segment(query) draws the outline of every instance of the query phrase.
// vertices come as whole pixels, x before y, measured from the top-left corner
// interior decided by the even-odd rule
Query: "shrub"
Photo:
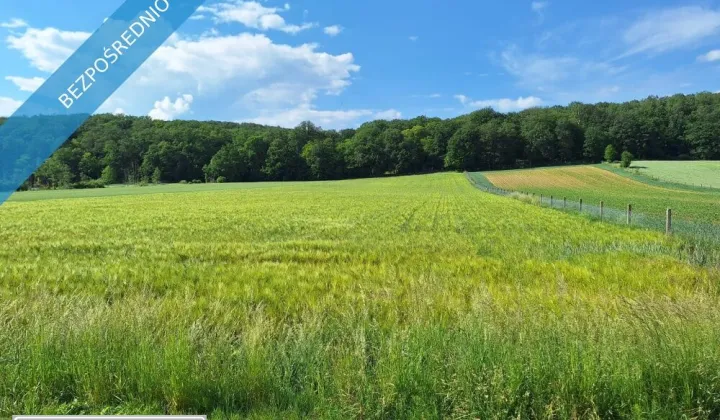
[[[617,151],[613,145],[608,145],[605,150],[604,157],[606,162],[611,163],[615,161],[617,157]]]
[[[203,183],[202,181],[198,179],[195,179],[191,181],[191,184],[199,184]]]
[[[116,182],[117,180],[117,174],[114,168],[110,166],[107,166],[103,169],[101,177],[105,185],[112,184]]]
[[[629,168],[633,161],[634,157],[630,152],[626,151],[624,151],[621,156],[621,167],[625,168]]]
[[[187,180],[182,180],[178,183],[181,184],[188,184]]]
[[[227,181],[226,177],[222,176],[219,176],[216,180],[217,183],[223,183],[227,182]]]
[[[155,169],[152,176],[152,183],[157,184],[161,183],[162,173],[159,168],[155,168]]]

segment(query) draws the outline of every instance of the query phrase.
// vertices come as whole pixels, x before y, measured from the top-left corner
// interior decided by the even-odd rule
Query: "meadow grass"
[[[695,190],[647,184],[595,166],[568,166],[536,169],[487,172],[481,173],[494,185],[503,189],[533,193],[576,201],[582,198],[585,204],[598,206],[601,200],[608,208],[625,209],[631,203],[635,212],[640,213],[663,220],[667,208],[672,208],[675,219],[715,224],[720,224],[720,191],[706,190]]]
[[[661,181],[673,183],[707,187],[720,189],[720,161],[634,161],[628,171],[642,175]]]
[[[221,191],[193,191],[24,201],[21,194],[0,209],[0,417],[18,413],[53,414],[205,413],[214,418],[443,418],[716,418],[720,413],[720,312],[717,268],[696,266],[681,239],[599,223],[478,191],[459,173],[398,178],[226,188]]]

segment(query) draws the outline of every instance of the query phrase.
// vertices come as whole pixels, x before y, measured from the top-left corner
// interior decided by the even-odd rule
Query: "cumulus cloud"
[[[130,115],[146,115],[149,107],[153,118],[166,119],[179,118],[188,114],[191,102],[183,96],[177,98],[177,91],[192,95],[194,103],[207,101],[213,103],[212,107],[203,107],[204,112],[212,112],[212,118],[254,120],[290,126],[305,119],[314,119],[328,127],[341,128],[375,116],[380,111],[369,109],[318,110],[313,102],[322,95],[339,95],[351,84],[353,75],[360,70],[352,53],[332,54],[320,51],[318,44],[285,45],[273,42],[267,35],[259,33],[245,33],[234,35],[222,35],[217,32],[208,32],[198,37],[173,36],[149,58],[127,82],[100,108],[99,112],[113,113],[119,110]],[[55,70],[90,34],[69,32],[53,28],[40,29],[28,28],[25,34],[12,36],[7,45],[21,51],[33,67],[49,72]],[[29,79],[19,78],[14,81],[28,87]]]
[[[620,57],[624,57],[640,53],[659,53],[695,45],[706,38],[714,36],[720,31],[720,11],[698,6],[686,6],[655,11],[644,16],[630,26],[625,32],[623,38],[629,49]]]
[[[190,111],[191,106],[194,99],[192,95],[188,94],[184,94],[176,99],[175,101],[171,101],[170,97],[166,97],[160,101],[156,101],[153,109],[149,112],[148,116],[155,120],[159,120],[170,121]]]
[[[712,62],[720,60],[720,50],[712,50],[707,53],[702,55],[698,57],[698,61],[705,62]]]
[[[0,97],[0,116],[4,116],[7,117],[12,115],[22,104],[22,102],[6,97]]]
[[[314,44],[305,44],[298,46],[276,44],[263,34],[245,34],[230,36],[216,36],[199,39],[179,40],[158,49],[145,66],[150,74],[168,72],[176,76],[185,77],[195,82],[199,90],[226,89],[236,87],[247,92],[262,87],[267,87],[279,82],[301,84],[316,90],[337,94],[350,84],[350,75],[359,70],[351,53],[333,55],[317,51],[318,46]],[[146,81],[151,84],[167,77]]]
[[[503,98],[501,99],[479,100],[475,101],[464,95],[455,95],[455,98],[466,107],[478,109],[485,108],[492,108],[500,112],[514,112],[543,105],[543,100],[537,97],[532,96],[526,97],[520,97],[516,99]]]
[[[39,77],[28,78],[13,76],[8,76],[4,79],[13,83],[22,91],[31,92],[35,92],[46,80],[46,79]]]
[[[41,71],[51,73],[55,71],[83,42],[89,38],[90,33],[65,31],[54,28],[36,29],[38,28],[29,28],[22,34],[16,34],[12,35],[7,38],[8,47],[18,51],[28,60],[32,66]]]
[[[339,35],[343,30],[344,28],[341,26],[337,25],[333,25],[324,28],[324,33],[332,37]]]
[[[14,18],[7,22],[0,23],[0,27],[10,29],[14,29],[23,28],[28,26],[27,22],[21,19],[17,18]]]
[[[228,23],[233,22],[240,23],[250,28],[264,31],[271,30],[277,30],[288,33],[293,34],[315,27],[316,23],[304,23],[300,25],[288,24],[285,20],[279,13],[290,9],[289,4],[285,4],[284,8],[270,7],[266,7],[256,1],[231,0],[207,6],[201,6],[198,10],[199,14],[194,16],[206,16],[203,14],[208,14],[212,16],[217,23]]]

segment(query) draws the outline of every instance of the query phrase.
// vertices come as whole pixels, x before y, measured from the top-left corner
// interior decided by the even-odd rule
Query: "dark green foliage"
[[[88,180],[86,181],[81,181],[71,184],[69,188],[76,189],[90,189],[105,188],[105,183],[101,180]]]
[[[615,148],[612,144],[611,144],[606,147],[604,155],[604,158],[606,162],[610,163],[614,162],[617,158],[617,152]]]
[[[307,121],[292,129],[233,123],[185,121],[162,122],[143,117],[100,115],[90,118],[55,155],[24,184],[24,188],[56,188],[83,181],[102,179],[103,183],[174,182],[197,180],[214,181],[223,176],[227,182],[303,180],[326,180],[450,170],[487,170],[586,162],[615,161],[619,150],[626,150],[638,159],[694,159],[705,160],[720,159],[720,95],[708,93],[661,98],[655,97],[619,104],[602,103],[591,105],[572,102],[568,107],[537,108],[505,115],[488,108],[448,120],[421,116],[410,120],[371,121],[358,128],[339,131],[324,130]]]
[[[625,168],[629,168],[632,163],[633,157],[632,153],[628,152],[629,151],[624,151],[621,156],[621,167]]]

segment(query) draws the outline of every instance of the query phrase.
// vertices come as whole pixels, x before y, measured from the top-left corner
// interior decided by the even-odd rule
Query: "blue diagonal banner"
[[[203,4],[205,0],[127,0],[15,113],[0,128],[0,205],[81,126],[179,27]]]

